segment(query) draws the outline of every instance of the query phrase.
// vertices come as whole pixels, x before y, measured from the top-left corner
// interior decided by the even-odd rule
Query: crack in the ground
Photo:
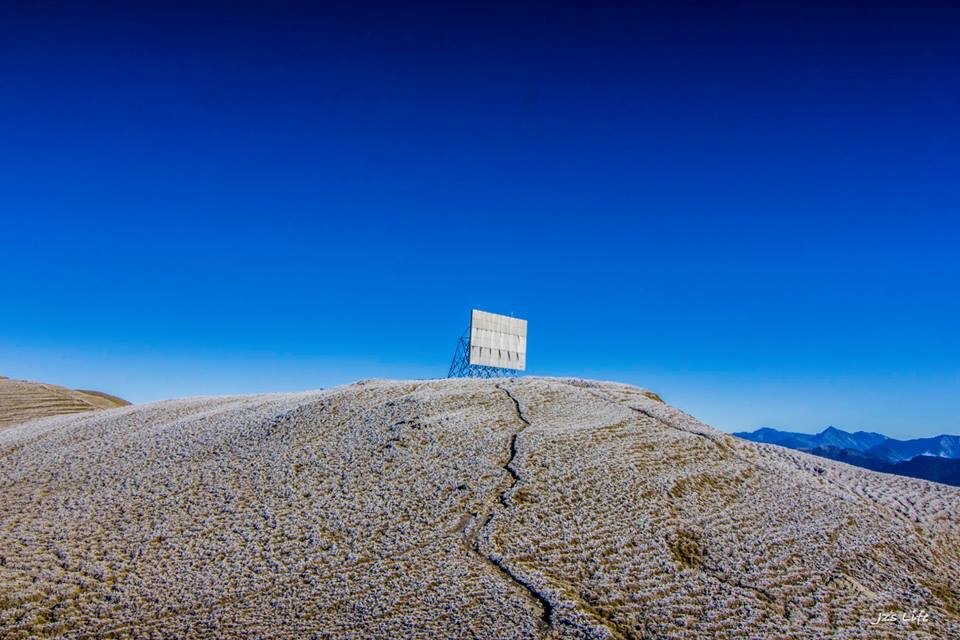
[[[488,500],[483,511],[483,525],[471,528],[470,524],[481,520],[481,514],[476,514],[463,527],[465,543],[476,553],[499,571],[504,576],[527,592],[530,598],[538,604],[542,611],[540,630],[555,628],[558,624],[555,596],[543,590],[527,577],[522,576],[499,554],[494,551],[490,536],[490,526],[496,514],[493,502]],[[499,501],[503,508],[513,507],[511,496],[522,479],[514,464],[519,454],[518,439],[524,430],[532,424],[526,413],[524,404],[506,387],[499,384],[495,386],[510,398],[514,405],[517,417],[524,424],[510,437],[510,456],[502,468],[510,475],[500,486]],[[588,637],[623,639],[628,635],[619,630],[613,622],[606,619],[595,610],[581,601],[573,601],[574,619],[569,619],[567,614],[561,615],[562,624],[570,624],[587,633]],[[561,609],[565,609],[570,605],[564,605]],[[597,620],[590,620],[591,615]],[[586,619],[574,620],[582,617]]]
[[[509,508],[511,505],[508,498],[520,481],[520,477],[514,465],[516,459],[518,454],[517,443],[518,437],[531,423],[525,412],[524,408],[519,399],[515,397],[509,389],[497,384],[497,388],[502,391],[511,399],[514,404],[516,413],[518,418],[524,425],[511,436],[510,445],[510,455],[506,464],[503,468],[509,473],[512,481],[509,487],[500,494],[500,501],[503,506]]]
[[[500,494],[499,499],[501,503],[504,507],[509,508],[511,504],[508,498],[511,493],[520,481],[520,477],[513,467],[513,462],[517,454],[517,448],[516,444],[519,431],[511,436],[510,445],[510,457],[508,463],[503,467],[510,475],[512,480],[510,486]]]
[[[496,388],[501,391],[513,402],[517,417],[523,425],[510,435],[508,459],[500,466],[507,474],[475,513],[464,515],[458,526],[465,548],[487,564],[507,580],[523,590],[540,611],[538,626],[540,632],[548,632],[560,625],[572,625],[587,637],[623,640],[634,636],[623,631],[593,608],[576,598],[558,605],[556,596],[540,587],[528,577],[521,574],[496,552],[491,537],[491,526],[498,509],[508,509],[514,506],[511,496],[523,479],[515,463],[520,453],[519,437],[532,423],[526,412],[524,404],[506,387],[498,384]]]
[[[526,590],[529,594],[540,606],[542,610],[541,619],[542,626],[549,627],[553,626],[553,621],[554,607],[550,600],[537,589],[536,586],[515,573],[509,565],[505,563],[502,557],[494,553],[488,553],[485,556],[488,561],[499,570],[501,574]]]
[[[464,519],[460,530],[464,540],[465,547],[486,562],[506,579],[524,590],[541,611],[539,626],[544,629],[552,626],[554,607],[551,601],[532,584],[514,571],[500,556],[491,550],[485,551],[484,547],[492,547],[489,537],[490,533],[488,528],[495,516],[496,502],[492,497],[486,500],[479,511],[472,516]],[[497,388],[505,393],[513,401],[518,418],[524,424],[511,435],[509,457],[502,467],[508,474],[498,486],[495,495],[504,508],[510,508],[509,494],[520,481],[520,476],[512,465],[518,454],[517,439],[520,433],[531,425],[519,400],[506,388],[497,384]]]
[[[509,389],[501,385],[497,385],[497,388],[502,391],[511,399],[514,404],[518,418],[527,426],[528,426],[532,423],[526,415],[524,407],[518,399],[513,394]]]

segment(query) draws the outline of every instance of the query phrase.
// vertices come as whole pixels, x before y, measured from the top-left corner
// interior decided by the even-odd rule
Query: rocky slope
[[[69,389],[55,385],[15,380],[0,376],[0,429],[30,420],[42,417],[112,408],[128,405],[127,401],[101,392]]]
[[[491,638],[935,638],[960,637],[960,489],[895,477],[721,434],[635,387],[581,381],[528,378],[504,381],[366,382],[324,392],[174,401],[39,420],[0,433],[0,637]],[[926,619],[873,624],[881,613],[925,610]]]

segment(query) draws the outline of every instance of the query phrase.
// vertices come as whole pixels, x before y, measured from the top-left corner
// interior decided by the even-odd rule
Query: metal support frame
[[[447,378],[490,378],[513,377],[518,375],[517,370],[474,364],[470,364],[470,328],[458,339],[457,345],[448,373]]]

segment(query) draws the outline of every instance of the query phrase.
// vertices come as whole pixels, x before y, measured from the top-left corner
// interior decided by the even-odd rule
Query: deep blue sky
[[[949,4],[879,3],[868,9],[851,3],[643,3],[365,4],[291,3],[85,3],[30,2],[0,7],[0,374],[113,392],[139,402],[181,395],[314,388],[366,377],[441,377],[472,306],[530,319],[530,373],[608,378],[644,385],[721,429],[783,426],[807,431],[830,424],[907,436],[960,431],[960,37],[960,9]]]

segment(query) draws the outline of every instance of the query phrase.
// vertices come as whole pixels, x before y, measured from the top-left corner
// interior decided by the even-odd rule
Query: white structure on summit
[[[459,340],[455,354],[447,377],[498,377],[515,375],[526,368],[527,324],[525,320],[474,309],[471,314],[470,328]]]

